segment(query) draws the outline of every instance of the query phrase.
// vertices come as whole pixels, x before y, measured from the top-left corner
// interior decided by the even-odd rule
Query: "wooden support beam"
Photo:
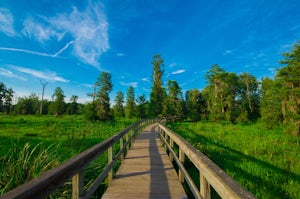
[[[109,146],[108,153],[108,164],[110,164],[112,162],[113,158],[113,146],[111,146],[110,148]],[[112,167],[108,174],[108,183],[110,183],[113,177],[113,169]]]
[[[82,170],[81,172],[80,172],[76,174],[72,177],[72,199],[79,199],[82,194],[84,193],[84,174]]]
[[[120,152],[122,150],[124,146],[123,137],[121,137],[120,140]],[[121,161],[125,160],[124,159],[124,152],[123,152],[120,157]]]
[[[184,166],[185,155],[182,149],[179,148],[179,160]],[[181,170],[179,170],[178,176],[179,174],[179,179],[183,184],[184,180],[184,176]]]
[[[200,173],[200,194],[203,199],[210,199],[211,197],[210,185],[205,177]]]

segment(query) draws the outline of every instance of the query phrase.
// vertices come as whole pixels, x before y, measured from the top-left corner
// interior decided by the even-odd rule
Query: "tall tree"
[[[135,111],[135,102],[134,89],[131,85],[127,91],[127,96],[125,110],[125,114],[127,118],[131,118],[135,116],[134,109]]]
[[[201,118],[201,109],[205,107],[200,106],[204,104],[201,94],[201,92],[197,89],[191,89],[193,90],[188,90],[186,93],[186,100],[188,115],[189,118],[194,121],[199,121]]]
[[[13,97],[14,91],[13,92],[12,88],[11,88],[7,89],[7,90],[5,94],[5,102],[6,112],[7,114],[11,112],[11,109]]]
[[[111,81],[111,74],[107,72],[102,72],[98,78],[96,84],[99,89],[98,90],[96,98],[97,114],[100,120],[108,120],[112,119],[112,115],[110,109],[110,102],[109,93],[111,92],[113,85]]]
[[[78,114],[79,108],[79,106],[77,102],[78,100],[78,96],[74,95],[72,95],[69,101],[72,102],[68,104],[67,113],[71,115]]]
[[[62,91],[61,87],[56,87],[56,88],[52,96],[53,100],[52,104],[51,105],[51,110],[54,115],[58,115],[59,116],[65,113],[65,104],[64,100],[65,96],[63,90]]]
[[[236,74],[227,72],[222,68],[215,64],[211,68],[206,74],[205,78],[206,77],[208,85],[204,90],[211,119],[215,121],[222,120],[229,120],[234,121],[236,117],[234,113],[235,105],[235,100],[237,93],[238,89],[237,84],[238,86],[238,78]]]
[[[260,116],[259,110],[259,106],[260,100],[258,90],[258,82],[254,76],[248,73],[245,72],[239,75],[239,87],[238,91],[239,95],[239,102],[241,111],[240,118],[245,121],[249,120],[253,121],[259,118]]]
[[[145,118],[148,116],[147,113],[148,112],[147,109],[148,101],[147,103],[146,96],[144,95],[139,96],[136,100],[137,104],[137,109],[136,114],[137,112],[137,117],[140,118],[144,119]]]
[[[123,107],[124,100],[124,96],[122,92],[120,91],[118,91],[116,95],[114,109],[114,115],[117,117],[124,117],[124,105]]]
[[[151,89],[150,100],[150,108],[151,116],[155,116],[155,117],[161,114],[162,114],[163,108],[163,104],[166,94],[164,87],[163,89],[163,84],[162,77],[164,72],[163,68],[164,64],[164,62],[160,55],[154,55],[152,63],[153,74],[152,91]]]
[[[6,85],[4,83],[0,82],[0,112],[4,111],[3,110],[4,100],[7,89],[6,90]]]
[[[184,107],[183,109],[184,103],[181,90],[181,89],[178,84],[175,80],[168,80],[168,93],[165,99],[163,109],[163,114],[167,116],[173,116],[178,117],[178,118],[183,116],[184,114]]]
[[[280,69],[279,69],[277,74],[275,78],[281,86],[280,92],[282,104],[282,111],[283,119],[286,124],[288,128],[287,128],[291,133],[296,135],[300,135],[300,40],[294,46],[291,52],[285,53],[283,55],[285,59],[279,62],[286,66]]]
[[[281,89],[279,83],[269,78],[266,78],[262,80],[261,93],[261,116],[267,127],[268,128],[275,128],[279,126],[277,125],[283,122],[283,120],[281,106],[282,108],[281,99],[279,90]]]

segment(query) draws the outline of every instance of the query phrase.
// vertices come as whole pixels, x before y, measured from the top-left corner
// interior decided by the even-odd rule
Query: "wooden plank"
[[[143,130],[136,139],[120,167],[115,177],[110,184],[102,198],[106,199],[115,198],[187,198],[187,197],[178,178],[175,170],[167,154],[164,150],[158,137],[158,126],[152,125]]]

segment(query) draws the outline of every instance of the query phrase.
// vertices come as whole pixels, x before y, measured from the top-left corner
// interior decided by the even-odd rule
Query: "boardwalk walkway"
[[[115,177],[109,186],[102,198],[106,199],[117,198],[183,198],[187,198],[181,184],[178,179],[176,172],[163,147],[161,147],[161,143],[158,137],[158,127],[155,125],[151,125],[143,130],[134,142],[126,157],[120,167]]]

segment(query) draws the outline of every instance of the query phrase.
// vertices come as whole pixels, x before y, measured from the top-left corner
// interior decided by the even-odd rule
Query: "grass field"
[[[269,130],[265,129],[262,123],[248,124],[239,124],[235,125],[228,123],[196,122],[198,123],[181,122],[168,124],[168,126],[209,157],[243,186],[259,198],[300,198],[300,139],[283,133],[284,129]],[[122,119],[114,121],[90,123],[80,116],[67,116],[59,118],[52,116],[12,116],[0,115],[0,195],[18,185],[22,184],[43,172],[78,154],[93,145],[102,141],[135,122],[134,120]],[[85,183],[86,187],[96,178],[95,173],[102,169],[106,161],[105,157],[96,160],[85,170],[86,176]],[[61,190],[54,194],[49,198],[69,198],[72,184],[68,181]],[[190,167],[190,171],[195,179],[199,179],[197,171]],[[99,190],[100,195],[103,190]]]
[[[58,165],[64,161],[73,157],[88,148],[100,142],[117,133],[126,127],[135,122],[135,120],[121,119],[115,121],[99,122],[88,122],[81,116],[67,116],[59,118],[52,116],[44,116],[40,117],[34,116],[12,116],[0,115],[0,195],[25,182],[39,175],[43,172]],[[103,161],[106,161],[106,156],[95,161],[86,169],[87,177],[85,180],[87,186],[96,176],[92,175],[96,169],[99,172],[104,165]],[[63,198],[70,193],[64,190],[52,197],[56,199],[59,194]],[[70,186],[70,183],[66,183],[66,186]]]
[[[182,122],[180,123],[171,123],[167,126],[172,129],[205,154],[237,181],[244,187],[251,192],[258,198],[289,198],[300,199],[300,141],[299,137],[295,137],[283,133],[285,129],[267,130],[262,123],[248,124],[240,124],[234,125],[230,123],[197,122],[197,123]]]

